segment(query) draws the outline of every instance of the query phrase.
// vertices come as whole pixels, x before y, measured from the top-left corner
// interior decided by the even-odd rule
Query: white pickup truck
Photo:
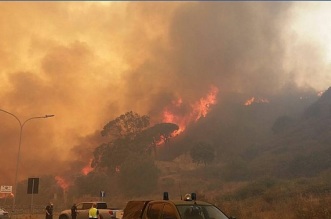
[[[76,205],[77,207],[77,211],[78,213],[76,219],[87,219],[88,217],[88,212],[90,208],[91,208],[93,203],[95,203],[99,212],[99,218],[102,219],[121,219],[123,215],[123,210],[122,210],[118,208],[110,208],[108,207],[106,202],[81,202]],[[62,211],[59,215],[59,219],[72,219],[71,214],[71,209],[67,209]]]

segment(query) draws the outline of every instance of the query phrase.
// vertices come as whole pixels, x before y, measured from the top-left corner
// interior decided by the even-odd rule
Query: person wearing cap
[[[45,210],[46,214],[46,217],[44,218],[49,219],[53,219],[53,203],[52,202],[48,202],[50,203],[46,206]]]

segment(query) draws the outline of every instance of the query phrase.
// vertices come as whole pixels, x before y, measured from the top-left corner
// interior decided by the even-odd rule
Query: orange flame
[[[201,98],[198,102],[193,105],[193,109],[194,109],[192,116],[195,117],[196,114],[196,116],[195,121],[199,120],[201,117],[205,117],[209,111],[210,105],[214,105],[216,102],[216,97],[218,92],[218,88],[214,86],[212,86],[210,91],[205,98]]]
[[[163,112],[163,122],[178,124],[179,128],[173,135],[177,135],[183,132],[188,124],[193,121],[198,121],[201,117],[205,117],[209,111],[210,110],[210,106],[215,104],[216,102],[216,97],[218,92],[218,88],[214,86],[210,86],[212,87],[207,95],[191,105],[191,111],[190,113],[183,116],[177,114],[173,112],[174,111],[170,109],[170,107],[165,108]],[[181,98],[178,98],[178,100],[172,102],[172,104],[171,108],[177,110],[181,108],[183,102]]]
[[[169,110],[170,109],[165,109],[163,113],[163,122],[170,123],[174,123],[178,125],[179,127],[175,134],[178,134],[184,131],[186,127],[187,122],[188,123],[187,119],[189,118],[185,117],[182,117],[178,115],[176,115]],[[159,143],[158,144],[159,146]]]
[[[67,180],[62,177],[58,176],[56,176],[55,179],[56,180],[58,185],[65,191],[67,191],[70,185],[71,187],[72,183],[67,181]],[[86,166],[82,168],[81,173],[85,175],[86,175],[92,171],[94,169],[91,166],[92,159],[91,158],[88,164],[86,164]]]
[[[90,159],[89,163],[84,167],[83,168],[81,171],[82,174],[86,175],[92,171],[93,169],[91,166],[92,159]]]
[[[269,103],[269,100],[265,98],[259,98],[251,97],[251,98],[247,100],[244,104],[246,106],[248,106],[254,103]]]
[[[160,139],[156,140],[154,140],[154,143],[158,146],[159,146],[165,143],[166,139],[161,136]],[[175,131],[170,135],[173,137],[176,135],[178,135],[178,132],[179,130]]]
[[[70,183],[68,182],[63,178],[59,176],[56,176],[55,179],[56,180],[58,185],[65,191],[67,191],[70,185]]]

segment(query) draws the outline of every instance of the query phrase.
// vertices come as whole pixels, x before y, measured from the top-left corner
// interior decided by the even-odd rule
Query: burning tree
[[[111,121],[106,124],[101,132],[102,137],[103,136],[110,136],[113,138],[118,139],[122,138],[120,139],[126,138],[133,139],[137,136],[136,135],[140,133],[150,125],[150,119],[147,115],[141,116],[138,114],[131,111],[122,115]]]
[[[125,161],[129,154],[151,154],[151,147],[155,153],[156,146],[169,141],[175,131],[180,128],[175,124],[169,123],[162,123],[149,127],[149,116],[141,116],[131,111],[126,113],[107,123],[101,133],[104,136],[109,136],[110,138],[109,142],[102,144],[95,149],[94,154],[94,158],[91,165],[100,171],[105,171],[111,174],[119,171],[121,165]]]
[[[102,176],[107,178],[112,177],[114,182],[117,177],[122,189],[127,192],[130,187],[130,194],[139,194],[145,191],[149,191],[157,184],[158,170],[154,163],[153,154],[156,155],[156,147],[161,144],[167,144],[175,131],[179,129],[178,125],[170,123],[161,123],[150,126],[149,116],[141,116],[131,111],[126,113],[107,123],[102,130],[101,135],[108,138],[108,141],[98,146],[94,151],[94,158],[92,159],[91,166],[94,170],[86,176],[76,180],[76,184],[84,187],[85,177],[98,177]],[[136,177],[137,174],[145,177]],[[146,184],[146,177],[148,180],[149,184]]]
[[[93,154],[80,172],[83,175],[75,176],[74,183],[75,187],[70,187],[68,194],[76,195],[94,193],[100,189],[105,190],[106,184],[93,184],[92,188],[87,188],[90,184],[90,180],[98,178],[98,181],[112,182],[113,187],[108,190],[113,190],[114,184],[125,179],[130,178],[130,176],[126,176],[131,170],[138,171],[134,169],[139,166],[145,166],[137,172],[146,171],[150,171],[149,177],[157,178],[157,174],[150,174],[154,172],[154,160],[163,155],[161,147],[168,144],[171,139],[181,134],[189,124],[197,122],[200,118],[205,117],[210,110],[212,105],[216,104],[216,98],[218,91],[218,87],[212,86],[206,96],[204,96],[195,101],[186,102],[179,96],[168,105],[163,107],[162,114],[163,118],[161,123],[151,125],[149,116],[145,115],[142,116],[132,111],[127,112],[108,122],[103,128],[101,134],[104,142],[94,149]],[[126,186],[130,189],[130,183],[138,181],[136,180],[129,180]],[[117,191],[111,191],[112,194]],[[153,181],[151,178],[147,180]]]

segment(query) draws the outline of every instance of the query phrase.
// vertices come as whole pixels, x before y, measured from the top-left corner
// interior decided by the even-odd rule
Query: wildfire
[[[244,104],[246,106],[248,106],[254,103],[269,103],[269,100],[265,98],[259,98],[251,97],[251,98],[247,100]]]
[[[55,179],[56,180],[58,185],[65,191],[67,191],[70,185],[70,183],[68,182],[63,178],[59,176],[56,176]]]
[[[170,123],[174,123],[178,125],[179,127],[179,129],[173,134],[178,134],[184,131],[185,130],[188,118],[189,117],[183,117],[176,115],[169,110],[170,109],[165,109],[163,113],[163,122]]]
[[[81,171],[82,174],[86,175],[92,171],[93,169],[91,166],[92,159],[90,159],[89,163],[84,167],[83,168]]]
[[[218,92],[218,88],[214,86],[212,86],[209,92],[206,96],[201,98],[196,102],[190,105],[191,109],[191,112],[183,116],[175,113],[174,111],[178,111],[182,106],[183,102],[184,101],[180,98],[172,102],[172,106],[165,108],[163,112],[163,122],[178,124],[179,128],[173,135],[177,135],[183,132],[188,124],[193,121],[195,122],[199,120],[201,117],[205,117],[209,111],[210,110],[210,106],[215,104],[216,102],[216,97]]]
[[[55,179],[58,185],[62,188],[64,192],[68,190],[68,189],[72,184],[72,182],[68,182],[67,180],[60,176],[56,176]],[[81,173],[85,175],[86,175],[94,169],[91,166],[92,159],[91,158],[88,164],[86,164],[86,166],[82,168]]]
[[[200,119],[201,117],[205,117],[209,111],[210,106],[215,104],[216,102],[216,97],[218,92],[218,88],[214,86],[212,86],[210,91],[205,98],[201,98],[198,102],[193,105],[193,108],[194,110],[192,114],[192,117],[196,117],[195,120],[196,121]]]

